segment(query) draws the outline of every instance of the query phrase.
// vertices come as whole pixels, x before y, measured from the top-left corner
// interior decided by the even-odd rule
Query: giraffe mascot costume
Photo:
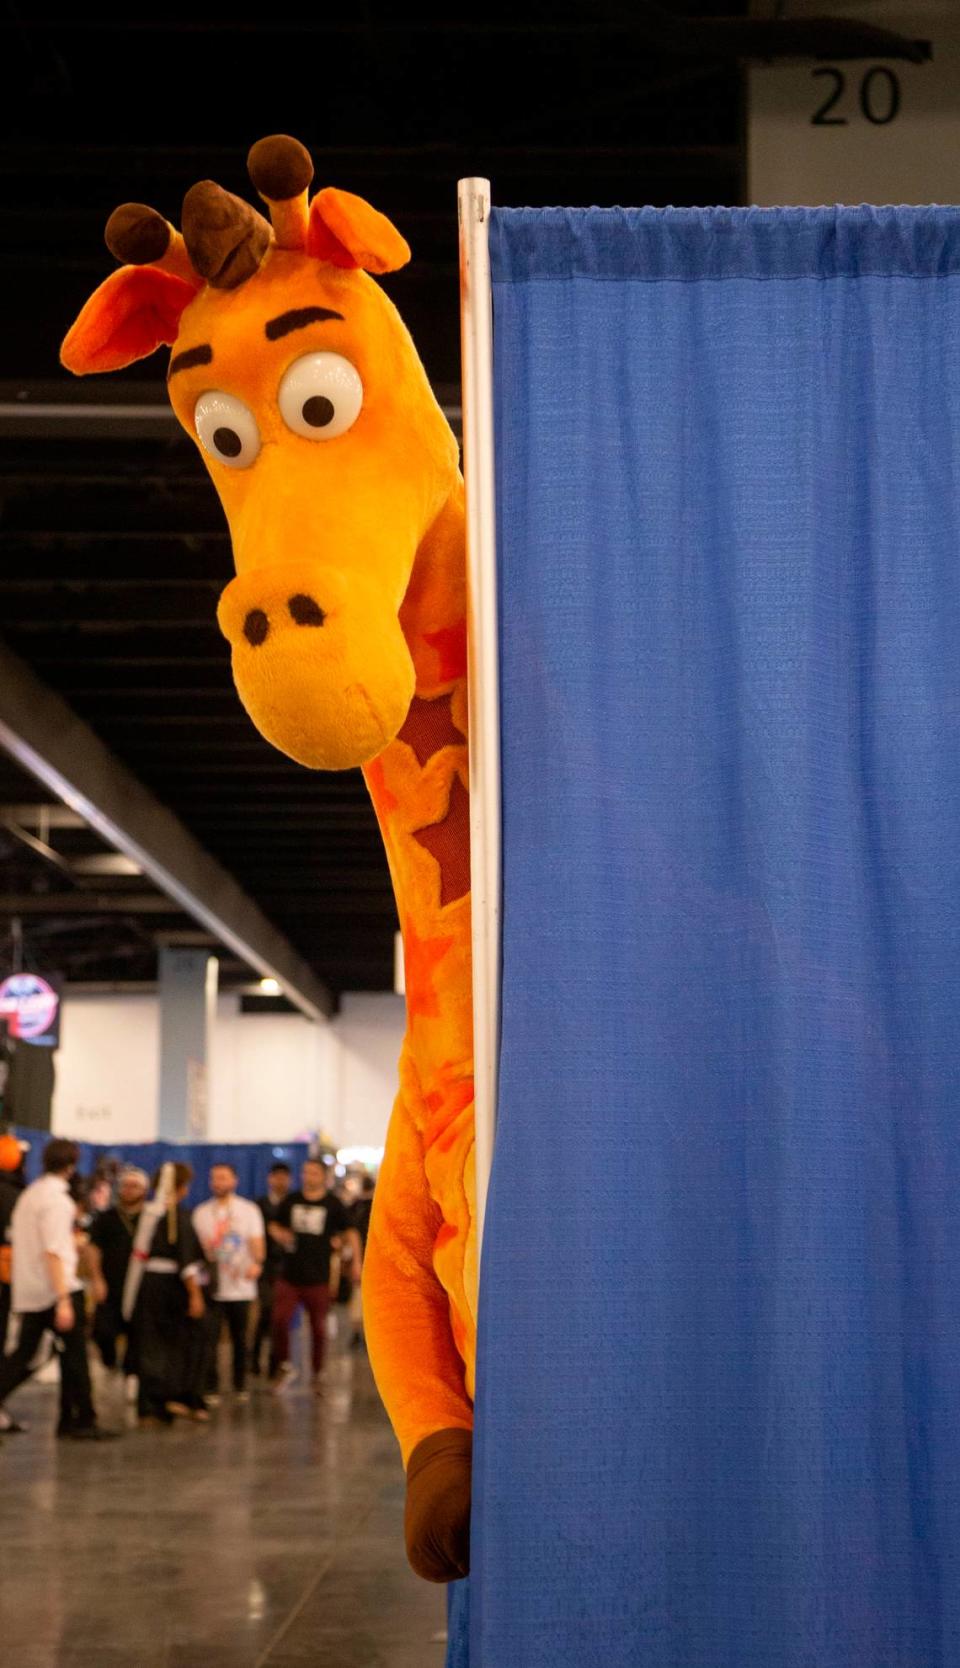
[[[277,135],[253,146],[247,166],[272,221],[208,180],[186,192],[180,234],[153,209],[129,203],[110,216],[105,240],[122,265],[89,298],[62,345],[62,363],[75,374],[116,370],[169,343],[168,392],[178,420],[198,445],[229,522],[236,572],[217,609],[240,699],[264,738],[308,768],[362,768],[385,842],[404,940],[408,1025],[400,1063],[400,1084],[376,1194],[363,1281],[370,1358],[408,1470],[405,1538],[412,1566],[427,1579],[449,1581],[467,1573],[476,1298],[466,696],[464,506],[457,447],[405,326],[373,276],[395,270],[409,260],[409,247],[389,221],[357,196],[328,188],[309,198],[313,162],[297,140]]]

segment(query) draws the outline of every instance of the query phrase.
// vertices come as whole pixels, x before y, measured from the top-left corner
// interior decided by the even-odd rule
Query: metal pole
[[[493,389],[493,324],[488,239],[491,198],[488,180],[467,178],[458,184],[460,247],[464,463],[466,517],[472,930],[477,1244],[480,1252],[494,1141],[499,1043],[501,844],[499,709]]]

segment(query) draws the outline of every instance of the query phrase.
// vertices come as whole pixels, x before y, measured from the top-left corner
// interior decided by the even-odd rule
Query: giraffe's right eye
[[[197,401],[194,412],[195,427],[201,443],[210,456],[230,468],[245,469],[255,461],[260,449],[260,436],[256,420],[250,408],[235,396],[216,390],[203,393]]]

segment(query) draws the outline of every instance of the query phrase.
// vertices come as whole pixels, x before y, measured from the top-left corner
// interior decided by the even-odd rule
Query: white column
[[[216,1009],[218,961],[205,950],[168,948],[159,951],[160,1037],[158,1103],[158,1139],[180,1142],[203,1141],[208,1137],[208,1067]]]

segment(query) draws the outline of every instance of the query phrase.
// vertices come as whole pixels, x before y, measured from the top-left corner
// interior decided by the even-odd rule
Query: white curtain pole
[[[499,710],[493,390],[493,324],[488,239],[491,198],[488,180],[467,178],[458,184],[460,247],[464,465],[466,507],[471,863],[477,1244],[481,1246],[495,1129],[499,1029],[501,853]]]

